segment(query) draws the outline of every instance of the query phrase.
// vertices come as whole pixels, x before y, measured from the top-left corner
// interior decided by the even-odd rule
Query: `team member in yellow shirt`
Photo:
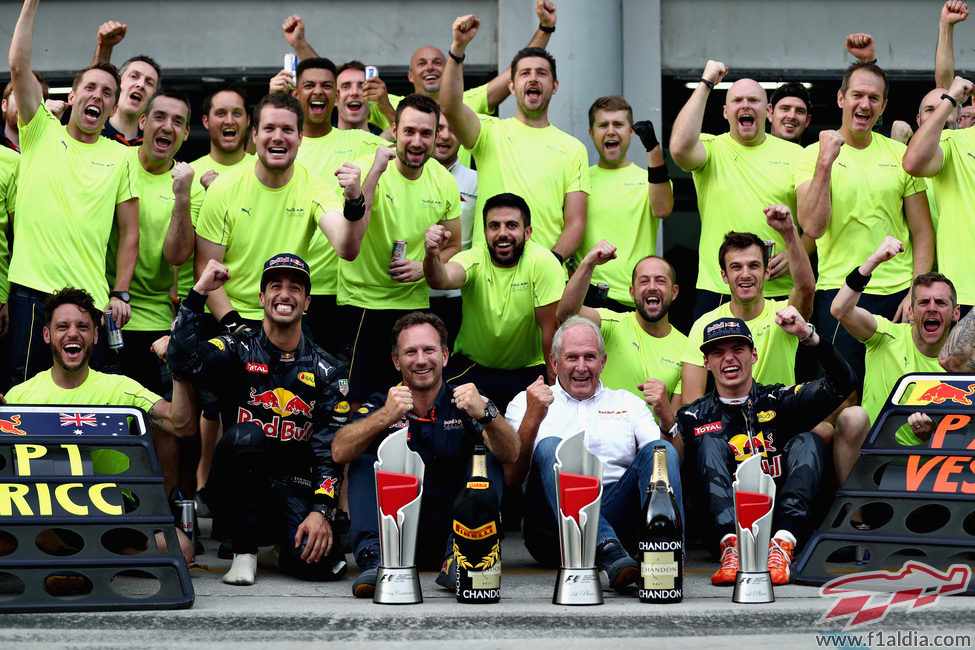
[[[933,110],[921,123],[917,133],[911,139],[903,158],[904,170],[917,176],[929,177],[941,216],[938,223],[936,248],[939,271],[950,277],[967,277],[970,273],[970,252],[975,244],[975,229],[972,222],[972,213],[975,202],[975,157],[969,154],[975,150],[975,131],[966,129],[956,130],[944,130],[944,126],[950,115],[972,95],[973,83],[957,76],[947,91],[942,93]],[[975,303],[975,286],[970,282],[962,282],[958,288],[958,299],[963,308],[963,316]]]
[[[588,287],[585,304],[592,307],[608,307],[617,311],[628,312],[635,306],[629,291],[631,273],[637,262],[656,250],[659,220],[668,216],[673,208],[673,193],[660,145],[649,120],[633,124],[632,108],[622,96],[615,95],[598,98],[589,109],[589,132],[599,156],[599,162],[589,168],[591,191],[589,198],[585,233],[576,255],[577,264],[610,232],[626,233],[626,237],[618,237],[614,259],[605,260],[593,269],[591,283],[603,282],[609,285],[608,296],[602,298],[592,284]],[[633,132],[638,134],[647,151],[648,171],[628,160],[627,153]]]
[[[320,227],[341,257],[356,257],[368,220],[367,197],[360,188],[360,169],[344,164],[338,175],[345,199],[344,207],[335,192],[320,182],[302,166],[294,162],[301,141],[302,111],[298,100],[288,94],[270,94],[255,106],[253,121],[257,126],[254,136],[258,158],[254,165],[237,167],[219,176],[207,191],[198,221],[194,264],[198,275],[212,258],[230,267],[231,277],[225,285],[210,294],[207,305],[215,318],[230,331],[236,330],[245,320],[257,321],[263,312],[254,299],[260,285],[260,270],[252,261],[276,254],[268,251],[291,250],[303,256],[315,231]],[[368,194],[374,186],[368,180],[362,186]]]
[[[387,141],[366,131],[354,130],[341,130],[333,127],[330,119],[337,96],[336,81],[336,68],[331,60],[323,58],[305,58],[296,66],[297,86],[289,91],[300,101],[305,117],[302,129],[302,140],[296,160],[314,176],[340,194],[341,189],[335,181],[335,172],[346,162],[368,167],[378,147],[389,145]],[[315,343],[337,356],[344,356],[345,352],[340,348],[344,330],[339,319],[335,318],[338,268],[338,255],[323,233],[319,231],[315,233],[308,247],[306,258],[312,271],[312,300],[305,320]],[[271,80],[270,92],[288,92],[292,80],[289,72],[279,74]]]
[[[564,275],[557,261],[548,251],[531,240],[532,232],[530,208],[522,197],[510,193],[492,196],[486,201],[483,214],[483,227],[486,243],[458,253],[445,263],[441,252],[449,242],[449,236],[443,226],[432,226],[426,231],[425,244],[424,273],[431,287],[441,289],[461,289],[463,314],[455,352],[450,358],[447,375],[459,381],[474,382],[503,410],[511,399],[541,376],[555,377],[545,370],[553,336],[557,328],[556,309],[563,287]]]
[[[379,178],[372,207],[372,220],[363,240],[360,255],[353,260],[340,259],[338,291],[339,318],[347,329],[345,339],[351,350],[348,398],[358,402],[395,382],[394,368],[388,367],[388,348],[377,342],[386,341],[395,321],[407,312],[429,309],[429,287],[424,280],[423,257],[425,231],[433,224],[441,224],[449,233],[449,241],[441,254],[446,260],[460,249],[461,233],[460,220],[461,206],[457,183],[446,169],[432,157],[441,108],[431,99],[421,95],[409,95],[399,104],[393,129],[396,140],[396,153],[385,147],[377,150],[377,160],[393,158],[393,162]],[[396,242],[405,242],[403,257],[393,258]]]
[[[795,214],[796,204],[792,181],[793,165],[802,148],[795,144],[765,133],[768,105],[765,90],[752,79],[739,79],[728,89],[723,109],[730,131],[717,136],[700,133],[710,91],[728,74],[728,68],[723,62],[707,61],[701,80],[676,118],[671,133],[670,152],[674,160],[684,171],[692,171],[701,221],[701,236],[699,249],[697,291],[694,314],[696,318],[724,303],[729,289],[713,262],[726,231],[754,232],[760,240],[774,241],[769,277],[764,288],[765,295],[774,298],[789,296],[794,280],[790,275],[789,249],[781,234],[766,223],[762,212],[768,205],[783,204]]]
[[[170,388],[164,380],[160,360],[151,347],[154,341],[168,334],[174,317],[170,292],[173,282],[173,266],[181,264],[193,252],[194,240],[192,221],[203,200],[204,188],[194,181],[193,172],[187,163],[173,161],[189,130],[190,109],[187,97],[179,91],[164,88],[151,97],[139,124],[144,137],[140,146],[130,148],[130,164],[142,195],[139,204],[139,254],[129,291],[121,294],[131,307],[132,317],[123,330],[124,345],[118,352],[120,372],[157,394],[166,394]],[[167,484],[176,483],[179,466],[177,441],[170,433],[160,432],[155,438],[156,448]],[[107,277],[110,283],[114,282],[115,266],[113,262],[118,244],[117,236],[109,240]]]
[[[117,294],[128,290],[138,254],[138,190],[133,178],[128,149],[99,135],[104,124],[119,102],[119,76],[113,65],[101,64],[84,69],[75,77],[69,99],[73,109],[65,127],[44,105],[42,88],[29,65],[38,0],[26,0],[11,41],[9,62],[19,115],[19,131],[22,154],[18,183],[17,212],[14,228],[15,242],[8,278],[11,284],[10,306],[13,383],[24,381],[51,364],[51,357],[41,344],[45,297],[67,285],[86,289],[102,309],[111,309],[116,324],[123,327],[129,318],[130,308]],[[107,285],[105,260],[108,240],[113,227],[118,229],[119,239],[114,286]],[[103,342],[94,358],[105,355],[107,349]]]
[[[731,292],[731,301],[701,316],[692,326],[682,360],[682,400],[686,405],[705,395],[707,375],[700,349],[705,327],[716,319],[731,317],[745,321],[753,335],[758,358],[752,369],[754,379],[761,384],[795,384],[795,361],[798,339],[775,325],[776,312],[790,305],[795,307],[804,319],[811,315],[815,286],[815,281],[808,257],[805,253],[790,210],[786,205],[773,205],[765,208],[767,223],[786,244],[793,288],[787,301],[768,299],[763,296],[763,286],[770,271],[770,263],[762,240],[753,233],[728,233],[719,251],[720,274]]]
[[[552,250],[561,263],[577,249],[585,231],[587,196],[589,192],[588,159],[586,150],[580,141],[551,125],[548,120],[548,105],[558,86],[555,59],[544,49],[531,47],[519,51],[513,59],[508,87],[515,97],[517,104],[516,116],[505,120],[477,115],[462,103],[463,70],[462,65],[465,50],[478,31],[480,21],[472,15],[456,18],[452,27],[453,39],[443,77],[441,102],[451,128],[463,146],[471,150],[477,161],[479,180],[479,197],[476,212],[482,214],[484,202],[488,197],[507,192],[525,197],[532,212],[534,241]],[[484,241],[482,230],[474,229],[474,245]]]
[[[688,338],[669,323],[669,309],[678,292],[675,269],[663,258],[653,255],[642,258],[633,267],[629,292],[636,310],[621,314],[606,308],[593,309],[582,305],[595,268],[611,262],[617,255],[617,248],[603,239],[586,254],[566,286],[557,311],[560,323],[576,313],[598,324],[604,339],[608,359],[601,378],[607,388],[627,390],[644,400],[656,411],[667,401],[675,412],[681,405],[680,383],[681,375],[681,359]]]
[[[246,98],[241,88],[223,83],[203,99],[203,113],[201,120],[204,128],[208,131],[210,142],[209,153],[189,163],[193,173],[194,189],[198,185],[205,189],[221,174],[239,165],[254,164],[255,157],[245,151],[250,120],[246,105]],[[177,268],[177,286],[176,299],[185,296],[194,283],[194,257],[191,251],[189,258]],[[191,214],[195,230],[198,211]]]
[[[942,372],[939,362],[939,355],[948,337],[951,326],[959,317],[955,288],[951,281],[940,273],[925,273],[915,278],[912,283],[906,323],[895,323],[858,305],[862,293],[877,269],[906,252],[902,242],[888,235],[873,253],[847,276],[831,306],[832,314],[853,337],[865,344],[866,358],[862,406],[851,406],[841,412],[837,422],[834,458],[838,483],[842,485],[856,461],[860,447],[876,417],[898,379],[905,374],[913,372]],[[907,442],[915,445],[921,441],[915,439]]]
[[[905,253],[879,269],[873,276],[860,303],[866,310],[897,322],[904,320],[910,300],[907,291],[913,277],[930,271],[933,261],[933,232],[924,183],[906,173],[901,166],[905,145],[871,131],[886,106],[888,83],[884,71],[873,62],[857,62],[847,69],[836,99],[843,113],[840,131],[827,130],[820,133],[818,142],[805,149],[795,165],[795,185],[798,201],[798,220],[806,235],[816,239],[819,260],[816,305],[818,328],[843,354],[860,379],[864,377],[864,346],[848,334],[830,314],[830,307],[850,267],[868,256],[886,235],[892,235],[905,244]]]
[[[413,85],[413,92],[430,97],[439,103],[440,87],[447,57],[435,46],[423,46],[416,50],[411,57],[407,78]],[[387,129],[394,117],[396,109],[403,97],[387,93],[385,82],[378,76],[363,83],[363,98],[369,102],[368,121],[381,129]],[[510,75],[509,70],[504,70],[488,83],[464,92],[464,103],[476,113],[491,116],[496,109],[510,94],[507,83]],[[526,47],[546,47],[552,34],[555,30],[557,17],[555,4],[549,0],[536,0],[535,11],[539,19],[539,26]],[[305,26],[300,17],[294,14],[283,23],[285,37],[302,60],[318,56],[305,39]],[[466,166],[470,166],[470,152],[462,151],[461,161]]]

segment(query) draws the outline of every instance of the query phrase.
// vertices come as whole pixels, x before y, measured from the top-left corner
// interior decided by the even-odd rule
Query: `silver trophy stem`
[[[416,604],[422,602],[422,594],[414,559],[423,489],[424,466],[421,458],[417,453],[409,449],[406,440],[408,432],[404,429],[387,437],[379,447],[374,467],[377,477],[377,506],[380,502],[378,475],[380,471],[416,475],[419,484],[418,493],[414,499],[399,508],[395,515],[379,512],[380,560],[373,602],[383,604]]]
[[[733,485],[735,501],[737,540],[740,563],[740,568],[736,576],[733,598],[734,603],[767,603],[774,602],[774,591],[767,565],[776,491],[776,487],[772,478],[762,470],[760,454],[755,453],[755,448],[753,443],[752,455],[739,465]],[[746,528],[737,519],[740,492],[768,495],[770,500],[770,509]]]
[[[597,605],[604,604],[598,570],[595,566],[595,556],[596,538],[602,494],[602,464],[599,458],[586,449],[584,443],[584,431],[563,439],[556,450],[556,461],[553,468],[556,478],[556,485],[561,486],[561,473],[585,475],[595,478],[600,487],[595,500],[579,508],[577,524],[576,519],[565,515],[562,502],[561,489],[557,489],[557,502],[562,565],[558,572],[552,603],[559,605]]]

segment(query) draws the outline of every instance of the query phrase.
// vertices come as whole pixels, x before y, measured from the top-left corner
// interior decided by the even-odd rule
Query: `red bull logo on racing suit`
[[[249,409],[242,407],[238,409],[237,422],[253,422],[262,428],[267,436],[285,441],[291,440],[300,441],[310,439],[313,428],[311,421],[301,425],[286,418],[293,415],[297,415],[310,419],[315,405],[315,400],[309,403],[285,388],[277,388],[259,393],[251,387],[248,405],[258,407],[264,410],[269,410],[274,414],[269,421],[260,419]]]

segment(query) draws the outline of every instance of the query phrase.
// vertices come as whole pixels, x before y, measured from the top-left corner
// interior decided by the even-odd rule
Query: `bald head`
[[[730,133],[733,139],[746,146],[755,146],[764,141],[768,102],[765,90],[755,81],[751,79],[740,79],[732,84],[727,93],[723,113],[724,117],[728,120]]]
[[[440,88],[441,79],[445,66],[446,58],[443,52],[434,46],[424,46],[415,51],[411,58],[410,67],[408,74],[409,81],[413,83],[415,92],[427,95],[438,95]]]
[[[919,127],[935,109],[944,101],[940,98],[948,91],[942,88],[935,88],[927,93],[921,100],[916,118],[917,124]],[[957,120],[957,111],[952,110],[946,121],[949,128],[954,128]]]

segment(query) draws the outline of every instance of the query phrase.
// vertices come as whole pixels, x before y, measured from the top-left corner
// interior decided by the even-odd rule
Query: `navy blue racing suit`
[[[303,337],[295,351],[281,351],[270,342],[262,328],[218,336],[207,341],[199,340],[206,298],[192,290],[180,308],[169,345],[167,362],[174,377],[195,381],[218,396],[225,431],[216,449],[204,496],[215,517],[215,527],[227,527],[235,553],[256,553],[258,545],[272,543],[281,545],[280,569],[304,579],[332,579],[344,575],[344,559],[335,536],[331,553],[315,565],[300,559],[305,542],[295,549],[294,538],[297,528],[316,506],[335,506],[342,479],[342,466],[332,460],[331,443],[337,429],[347,421],[350,408],[337,384],[344,371],[335,359]]]
[[[800,541],[812,525],[813,501],[820,488],[825,460],[825,449],[822,439],[810,430],[823,420],[843,402],[854,389],[856,380],[850,367],[823,337],[812,349],[825,371],[825,377],[794,386],[753,384],[746,398],[730,403],[721,399],[714,391],[681,409],[677,415],[677,424],[688,454],[689,463],[696,475],[717,539],[736,531],[732,483],[737,464],[756,452],[761,453],[763,468],[776,482],[776,508],[772,532],[782,529],[788,530]],[[752,450],[748,435],[749,429],[757,449]]]

